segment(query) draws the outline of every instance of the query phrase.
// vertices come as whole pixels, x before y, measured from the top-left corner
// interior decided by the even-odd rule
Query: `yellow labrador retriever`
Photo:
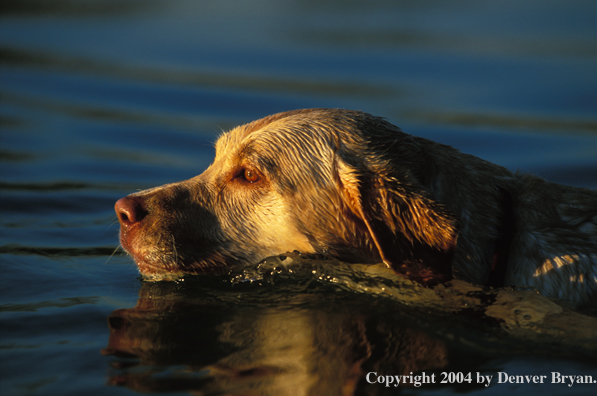
[[[121,226],[120,239],[123,247],[135,260],[142,274],[158,279],[205,272],[224,271],[237,263],[255,263],[267,257],[293,251],[331,255],[343,261],[363,263],[381,262],[413,280],[430,285],[457,277],[477,284],[534,286],[545,295],[568,300],[577,304],[587,304],[597,300],[597,192],[548,182],[531,175],[514,174],[504,168],[438,143],[406,134],[385,120],[362,112],[330,109],[310,109],[280,113],[236,128],[222,135],[217,142],[215,162],[203,173],[191,179],[132,194],[119,200],[115,207]]]

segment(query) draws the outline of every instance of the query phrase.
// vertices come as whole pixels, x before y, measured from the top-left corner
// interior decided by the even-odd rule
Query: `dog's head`
[[[296,250],[306,253],[329,254],[345,261],[367,263],[383,261],[399,271],[421,280],[449,276],[445,259],[455,247],[457,232],[455,219],[443,206],[434,201],[422,186],[429,181],[424,152],[417,142],[386,121],[360,112],[338,110],[312,109],[277,114],[234,129],[218,138],[214,163],[203,173],[192,179],[132,194],[117,201],[116,210],[121,226],[121,244],[134,258],[143,274],[153,276],[220,271],[238,263],[253,263],[269,256]],[[433,271],[413,271],[409,263],[421,258],[432,260]]]

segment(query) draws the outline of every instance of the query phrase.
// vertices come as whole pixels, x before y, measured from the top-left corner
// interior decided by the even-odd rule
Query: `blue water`
[[[597,189],[597,44],[595,1],[382,1],[220,1],[9,0],[0,5],[0,395],[132,394],[143,391],[241,393],[253,388],[291,392],[319,378],[326,386],[311,388],[311,395],[351,382],[352,356],[367,356],[360,346],[365,338],[385,346],[387,332],[401,334],[401,346],[418,342],[446,353],[446,371],[509,371],[513,374],[592,373],[597,379],[597,365],[530,349],[517,350],[506,339],[494,344],[464,327],[442,324],[396,304],[319,286],[301,284],[240,290],[214,281],[190,290],[142,283],[130,258],[118,251],[118,226],[112,206],[117,199],[134,191],[195,176],[208,166],[214,154],[212,145],[222,130],[280,111],[310,107],[336,107],[362,110],[387,118],[408,133],[434,139],[514,170],[534,172],[555,182]],[[596,386],[501,385],[484,388],[435,387],[405,388],[403,393],[527,392],[592,394]],[[272,334],[266,346],[258,334],[295,332],[307,338],[292,345]],[[356,394],[383,394],[384,388],[357,379]],[[375,350],[361,363],[361,370],[372,366],[382,352]],[[246,345],[263,345],[264,356],[247,356]],[[235,358],[246,370],[222,374]],[[409,369],[407,364],[390,359],[389,372]],[[310,362],[311,374],[300,371],[301,361]],[[271,371],[255,371],[256,361]],[[500,351],[501,342],[514,352]],[[275,372],[276,362],[287,368]],[[346,330],[330,337],[339,327]]]

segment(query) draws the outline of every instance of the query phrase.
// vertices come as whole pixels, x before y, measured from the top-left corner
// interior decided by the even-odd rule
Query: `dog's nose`
[[[130,226],[141,221],[148,213],[145,208],[143,199],[138,197],[131,197],[127,196],[118,200],[115,205],[115,210],[119,221],[122,226]]]

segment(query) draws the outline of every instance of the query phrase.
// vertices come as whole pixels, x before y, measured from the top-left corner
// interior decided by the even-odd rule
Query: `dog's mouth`
[[[140,272],[144,277],[153,278],[179,278],[184,274],[178,267],[176,258],[171,254],[157,254],[158,247],[146,247],[138,241],[137,229],[125,228],[120,230],[120,242],[122,247],[134,260]]]
[[[133,194],[120,199],[115,203],[115,209],[120,225],[120,243],[123,249],[133,258],[141,274],[144,278],[156,280],[179,279],[185,275],[202,274],[224,274],[232,264],[239,259],[232,253],[228,252],[225,241],[215,239],[210,236],[198,235],[195,229],[176,216],[170,208],[172,199],[164,200],[158,196],[147,194]]]
[[[139,259],[133,255],[131,255],[135,261],[140,272],[144,280],[155,281],[166,281],[179,280],[189,274],[174,268],[168,268],[173,266],[157,265],[154,263]]]
[[[223,251],[212,250],[207,243],[196,243],[192,246],[205,246],[205,250],[200,250],[191,254],[174,244],[174,238],[168,231],[164,230],[149,233],[139,225],[131,227],[121,227],[120,234],[120,242],[122,247],[134,260],[142,276],[146,280],[158,281],[165,280],[178,280],[187,275],[209,274],[216,275],[226,273],[233,264],[239,264],[242,260]]]
[[[141,274],[146,278],[159,280],[166,279],[176,279],[185,275],[181,269],[178,255],[174,243],[173,238],[167,230],[163,229],[163,224],[156,229],[155,219],[151,216],[146,208],[146,201],[140,197],[125,197],[117,202],[115,207],[120,224],[120,243],[122,247],[134,260]]]

